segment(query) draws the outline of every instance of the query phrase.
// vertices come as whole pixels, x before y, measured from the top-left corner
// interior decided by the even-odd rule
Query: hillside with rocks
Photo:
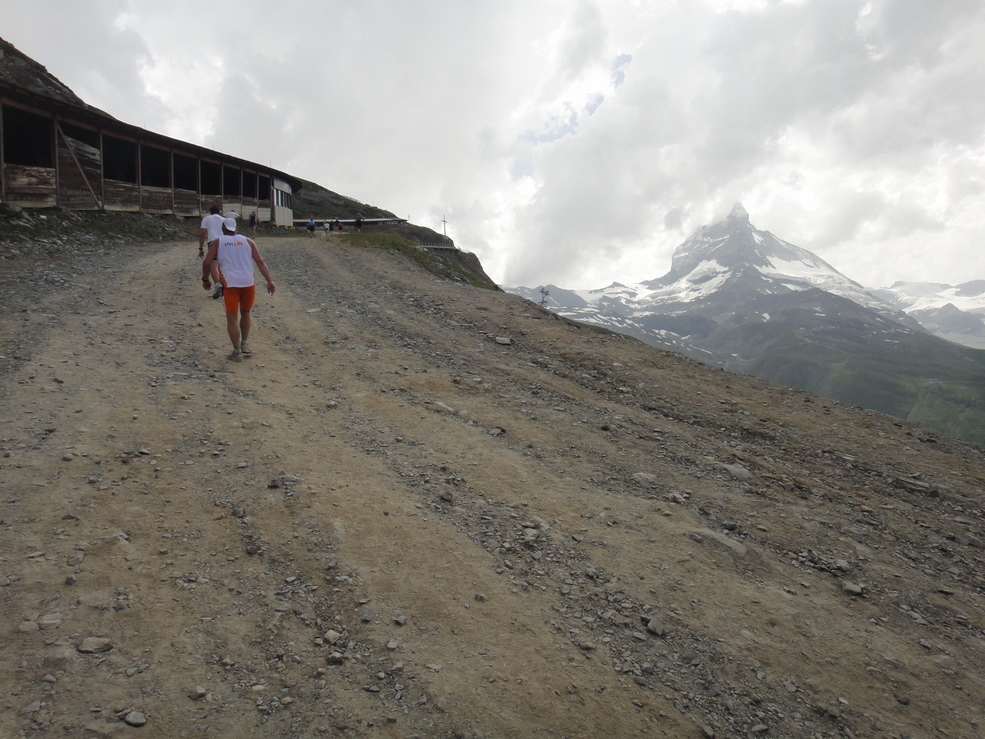
[[[221,306],[201,288],[195,241],[69,237],[0,242],[0,640],[0,736],[435,737],[977,737],[985,731],[983,451],[900,420],[713,368],[629,338],[570,323],[519,297],[439,276],[398,250],[354,245],[345,238],[259,238],[278,289],[257,299],[250,359],[230,363]]]

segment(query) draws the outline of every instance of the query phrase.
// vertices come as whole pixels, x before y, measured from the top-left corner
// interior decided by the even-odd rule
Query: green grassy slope
[[[842,402],[892,414],[985,447],[985,351],[968,348],[892,322],[843,299],[816,290],[759,300],[754,308],[718,327],[712,339],[729,368],[832,398]]]

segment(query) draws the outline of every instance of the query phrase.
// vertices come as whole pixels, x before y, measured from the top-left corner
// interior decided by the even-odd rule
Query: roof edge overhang
[[[303,188],[303,180],[280,170],[161,134],[124,122],[94,107],[87,105],[77,105],[49,96],[34,93],[0,78],[0,104],[9,103],[30,109],[43,115],[48,114],[63,120],[93,127],[108,133],[115,132],[142,142],[221,163],[270,174],[288,183],[295,193]]]

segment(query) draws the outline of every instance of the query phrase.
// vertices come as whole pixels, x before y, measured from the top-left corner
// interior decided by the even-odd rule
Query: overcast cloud
[[[660,277],[669,269],[672,251],[697,228],[727,213],[735,201],[743,202],[755,225],[816,253],[851,278],[873,287],[901,279],[960,282],[985,276],[985,2],[974,0],[344,0],[261,2],[0,0],[1,36],[40,63],[88,102],[127,122],[271,166],[442,231],[442,216],[459,248],[477,253],[490,276],[505,285],[549,283],[579,289]]]

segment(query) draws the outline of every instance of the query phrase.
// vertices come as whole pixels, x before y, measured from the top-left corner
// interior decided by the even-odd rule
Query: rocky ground
[[[257,298],[251,359],[230,363],[221,306],[202,290],[194,241],[151,244],[62,238],[0,245],[0,736],[441,737],[976,737],[985,733],[983,452],[891,418],[712,369],[626,338],[574,326],[515,296],[437,278],[396,252],[346,246],[340,239],[260,238],[279,290]]]

